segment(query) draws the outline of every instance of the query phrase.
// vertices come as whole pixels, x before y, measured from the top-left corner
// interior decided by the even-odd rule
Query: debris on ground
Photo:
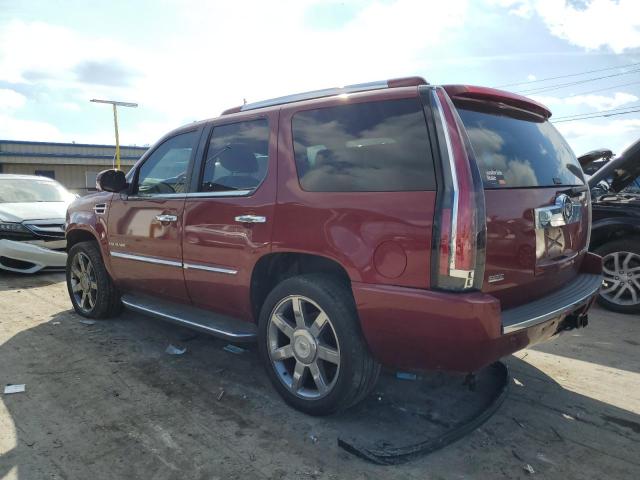
[[[4,389],[4,394],[12,394],[25,392],[26,386],[25,384],[7,384]]]
[[[534,468],[529,464],[526,464],[523,468],[524,471],[529,474],[534,474],[535,472]]]
[[[567,419],[568,420],[574,420],[576,419],[572,416],[568,414],[564,413],[562,413],[563,418]]]
[[[231,353],[237,354],[241,354],[247,351],[245,349],[231,344],[227,344],[223,349],[224,350]]]
[[[97,322],[95,320],[85,319],[81,319],[83,320],[79,320],[79,322],[85,325],[93,325]]]
[[[405,372],[396,372],[396,378],[403,380],[407,380],[414,381],[417,379],[417,375],[415,373]]]
[[[225,393],[225,390],[221,388],[219,393],[217,397],[217,401],[220,401],[223,397]]]
[[[523,383],[516,378],[514,376],[513,380],[514,384],[518,386],[523,387],[524,385]]]
[[[181,348],[177,347],[172,344],[169,344],[169,345],[164,352],[170,355],[181,355],[185,353],[187,349],[185,348],[187,347]]]
[[[58,321],[55,321],[51,323],[54,325],[59,325],[62,323]]]
[[[318,442],[318,437],[315,435],[310,435],[310,437],[309,437],[312,443],[315,444]]]

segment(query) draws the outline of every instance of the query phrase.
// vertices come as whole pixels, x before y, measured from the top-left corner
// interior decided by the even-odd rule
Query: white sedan
[[[0,174],[0,269],[23,273],[34,273],[43,269],[64,269],[66,262],[66,245],[64,224],[67,207],[76,197],[56,181],[45,177],[25,175]]]

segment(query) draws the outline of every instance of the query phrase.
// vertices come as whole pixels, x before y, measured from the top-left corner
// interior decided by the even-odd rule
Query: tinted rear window
[[[514,188],[565,185],[579,185],[583,184],[581,167],[572,151],[563,138],[549,122],[541,122],[528,118],[517,118],[458,107],[458,112],[465,126],[473,148],[484,184],[486,188]]]
[[[292,123],[295,155],[298,174],[302,188],[308,191],[406,191],[435,189],[434,169],[422,107],[417,99],[398,100],[356,104],[304,111],[294,115]]]

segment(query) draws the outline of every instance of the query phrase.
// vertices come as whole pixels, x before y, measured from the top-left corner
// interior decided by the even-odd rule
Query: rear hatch
[[[548,120],[550,113],[543,106],[523,97],[495,90],[472,87],[448,86],[444,88],[451,97],[468,135],[484,186],[487,224],[486,259],[483,290],[499,298],[504,309],[532,301],[558,289],[576,276],[588,243],[590,214],[589,197],[582,171],[574,154],[563,138]]]

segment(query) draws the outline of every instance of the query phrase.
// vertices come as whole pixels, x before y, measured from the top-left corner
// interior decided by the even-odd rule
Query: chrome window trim
[[[135,195],[127,196],[126,200],[143,200],[166,199],[179,199],[184,198],[188,195],[185,193],[176,193],[172,194],[163,194],[147,195],[149,196],[143,195]]]
[[[185,270],[192,269],[212,272],[233,275],[235,275],[239,272],[235,269],[220,267],[216,267],[199,264],[185,263],[184,262],[183,267]]]
[[[175,261],[162,259],[154,257],[140,256],[117,251],[111,251],[109,256],[125,259],[143,262],[148,263],[164,265],[176,267],[181,268],[183,263]]]
[[[247,196],[255,192],[253,188],[252,190],[236,190],[213,192],[194,192],[186,194],[186,198],[196,198],[219,197],[230,197]]]

